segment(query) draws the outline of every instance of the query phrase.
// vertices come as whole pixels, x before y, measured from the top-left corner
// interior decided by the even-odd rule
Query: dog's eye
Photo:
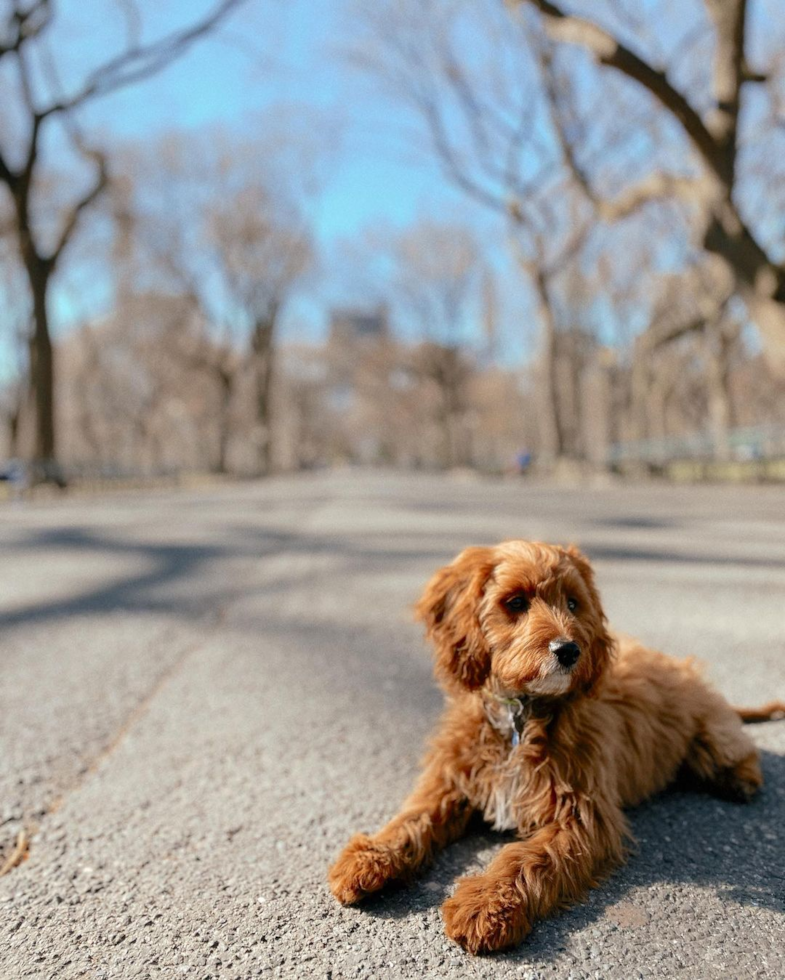
[[[573,597],[568,597],[567,602],[568,609],[572,612],[576,611],[578,607],[578,601]]]
[[[528,601],[525,595],[521,594],[516,594],[505,600],[505,605],[508,611],[515,613],[525,612],[528,608]]]

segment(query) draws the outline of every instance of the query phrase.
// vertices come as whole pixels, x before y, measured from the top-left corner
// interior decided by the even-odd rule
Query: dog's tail
[[[733,707],[741,719],[743,723],[759,723],[771,720],[780,720],[785,718],[785,702],[781,701],[773,701],[757,708],[751,708]]]

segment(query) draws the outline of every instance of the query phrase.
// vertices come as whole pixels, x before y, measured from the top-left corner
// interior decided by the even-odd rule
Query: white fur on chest
[[[503,831],[516,830],[519,825],[519,814],[525,779],[525,767],[519,753],[513,750],[504,761],[494,768],[494,777],[490,791],[482,806],[484,819],[490,823],[494,830]]]

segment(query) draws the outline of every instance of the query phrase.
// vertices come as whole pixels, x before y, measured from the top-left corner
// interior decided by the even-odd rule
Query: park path
[[[778,488],[662,488],[556,489],[522,483],[348,472],[191,491],[114,495],[0,506],[0,854],[8,858],[21,831],[30,838],[28,858],[0,878],[0,980],[31,978],[293,978],[594,977],[785,977],[785,722],[754,727],[769,781],[763,798],[748,808],[671,792],[632,814],[640,853],[585,904],[541,926],[521,949],[489,960],[472,960],[443,938],[438,909],[455,876],[482,865],[503,837],[483,833],[451,849],[418,885],[374,901],[368,909],[338,909],[323,884],[326,865],[351,832],[376,826],[392,813],[408,787],[441,701],[410,608],[428,574],[464,545],[520,536],[581,543],[594,559],[608,613],[614,625],[676,654],[703,657],[715,682],[738,703],[785,696],[785,496]]]

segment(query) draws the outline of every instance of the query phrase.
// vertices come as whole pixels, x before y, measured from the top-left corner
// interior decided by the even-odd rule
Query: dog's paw
[[[751,754],[734,766],[722,770],[715,779],[715,791],[719,796],[732,802],[746,803],[751,801],[757,794],[763,783],[757,752]]]
[[[488,953],[506,948],[520,942],[529,931],[530,927],[523,906],[522,896],[514,886],[500,884],[489,880],[484,875],[460,880],[455,894],[444,903],[442,910],[446,935],[472,954]]]
[[[359,834],[352,838],[329,872],[328,880],[332,893],[341,904],[350,905],[357,903],[367,896],[379,890],[395,876],[395,868],[390,851],[382,845],[378,845],[367,835]]]

